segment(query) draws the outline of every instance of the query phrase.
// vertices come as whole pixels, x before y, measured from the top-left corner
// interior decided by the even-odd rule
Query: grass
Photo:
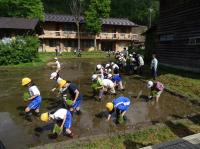
[[[192,120],[186,119],[180,119],[182,120],[168,121],[162,124],[158,124],[154,126],[151,126],[147,128],[143,128],[136,131],[131,132],[118,135],[114,136],[100,137],[94,137],[83,140],[76,141],[76,140],[72,142],[67,142],[63,144],[62,143],[62,148],[70,148],[79,149],[77,148],[86,149],[135,149],[146,146],[160,143],[173,140],[184,137],[184,136],[191,135],[196,133],[200,133],[200,129],[199,120],[198,118],[198,122],[193,122]],[[44,146],[46,147],[42,146],[41,148],[59,148],[59,143],[57,144],[48,144]]]
[[[39,58],[32,62],[28,63],[23,63],[16,65],[0,66],[3,67],[17,67],[21,68],[26,67],[40,67],[42,66],[49,61],[55,57],[55,52],[49,52],[47,53],[39,53]],[[82,53],[81,57],[79,57],[73,53],[72,52],[68,52],[62,53],[63,54],[57,57],[65,59],[71,58],[75,59],[86,58],[109,58],[107,53],[100,51],[96,51],[94,52],[82,52]],[[111,58],[113,57],[112,55]]]
[[[159,81],[163,82],[168,89],[179,94],[189,98],[192,101],[200,103],[200,75],[198,74],[184,71],[171,68],[166,68],[168,67],[161,66],[160,71],[161,75],[158,78]]]
[[[196,104],[200,105],[200,74],[181,70],[160,65],[158,69],[158,73],[159,75],[157,78],[158,81],[162,82],[169,91],[187,98],[187,99]],[[144,78],[147,80],[149,80],[151,79],[149,66],[145,66],[144,72],[145,71],[144,76],[145,74]]]

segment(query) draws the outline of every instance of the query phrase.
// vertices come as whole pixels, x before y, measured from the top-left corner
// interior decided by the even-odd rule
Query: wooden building
[[[127,19],[120,19],[114,18],[102,19],[102,31],[99,35],[94,35],[90,33],[84,29],[84,19],[82,16],[80,23],[80,28],[81,50],[88,50],[90,51],[95,50],[95,42],[96,44],[96,49],[99,50],[116,50],[120,51],[129,46],[133,43],[136,42],[140,42],[140,38],[141,39],[139,34],[135,34],[132,32],[134,28],[139,27],[138,25],[132,22]],[[76,49],[78,40],[77,39],[77,32],[75,23],[74,18],[73,16],[64,15],[46,14],[45,17],[45,21],[42,25],[42,26],[44,30],[44,34],[39,36],[41,40],[42,46],[42,50],[47,52],[54,51],[57,45],[59,45],[63,50],[67,51],[71,51]]]
[[[200,72],[200,0],[160,0],[160,18],[159,23],[156,29],[157,34],[156,35],[156,42],[155,51],[157,54],[158,59],[162,64],[173,67],[193,71]]]
[[[17,35],[34,35],[40,31],[42,30],[39,27],[39,20],[37,19],[30,19],[10,17],[0,17],[0,39],[6,37],[13,37]]]

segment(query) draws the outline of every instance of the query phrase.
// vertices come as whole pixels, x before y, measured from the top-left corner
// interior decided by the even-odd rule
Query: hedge
[[[38,54],[39,40],[37,37],[29,36],[24,36],[26,37],[20,36],[18,36],[10,40],[7,41],[9,42],[6,42],[2,40],[0,42],[0,65],[18,64],[22,63],[26,63],[31,62],[38,58]]]

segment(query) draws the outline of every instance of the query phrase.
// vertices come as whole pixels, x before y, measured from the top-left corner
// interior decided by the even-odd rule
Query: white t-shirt
[[[102,83],[104,87],[113,88],[114,87],[114,83],[109,79],[104,79],[102,82]]]
[[[59,77],[58,78],[56,81],[59,85],[60,81],[64,80],[63,79]]]
[[[119,69],[119,66],[116,64],[115,63],[112,67],[113,71],[115,69]]]
[[[153,67],[156,71],[157,70],[158,62],[159,61],[155,58],[153,58],[151,62],[151,70]]]
[[[61,67],[60,62],[58,60],[55,62],[56,64],[57,69],[60,69]]]
[[[62,119],[63,120],[67,113],[67,109],[61,108],[57,110],[54,114],[50,114],[50,117],[54,119]]]
[[[143,56],[139,56],[138,60],[139,58],[139,62],[140,66],[143,66],[144,65],[144,61],[142,57]]]
[[[38,88],[36,88],[38,87],[34,85],[34,86],[29,87],[29,89],[28,89],[31,96],[40,95],[40,92]]]

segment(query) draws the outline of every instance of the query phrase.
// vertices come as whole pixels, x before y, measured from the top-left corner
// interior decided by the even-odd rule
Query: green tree
[[[96,34],[99,34],[97,33],[101,32],[101,28],[102,24],[101,18],[105,18],[109,17],[110,9],[110,5],[111,1],[109,0],[90,0],[90,3],[88,8],[85,13],[86,28],[92,32]]]
[[[87,29],[91,32],[96,35],[97,34],[101,32],[102,27],[102,23],[101,18],[105,18],[109,17],[110,9],[110,5],[111,1],[109,0],[90,0],[90,2],[88,8],[85,12],[85,20],[86,24],[85,24]],[[96,37],[94,40],[94,46],[96,49]]]
[[[43,2],[42,4],[41,0],[0,0],[0,16],[7,17],[17,17],[34,18],[39,18],[40,20],[44,20],[44,13]]]

